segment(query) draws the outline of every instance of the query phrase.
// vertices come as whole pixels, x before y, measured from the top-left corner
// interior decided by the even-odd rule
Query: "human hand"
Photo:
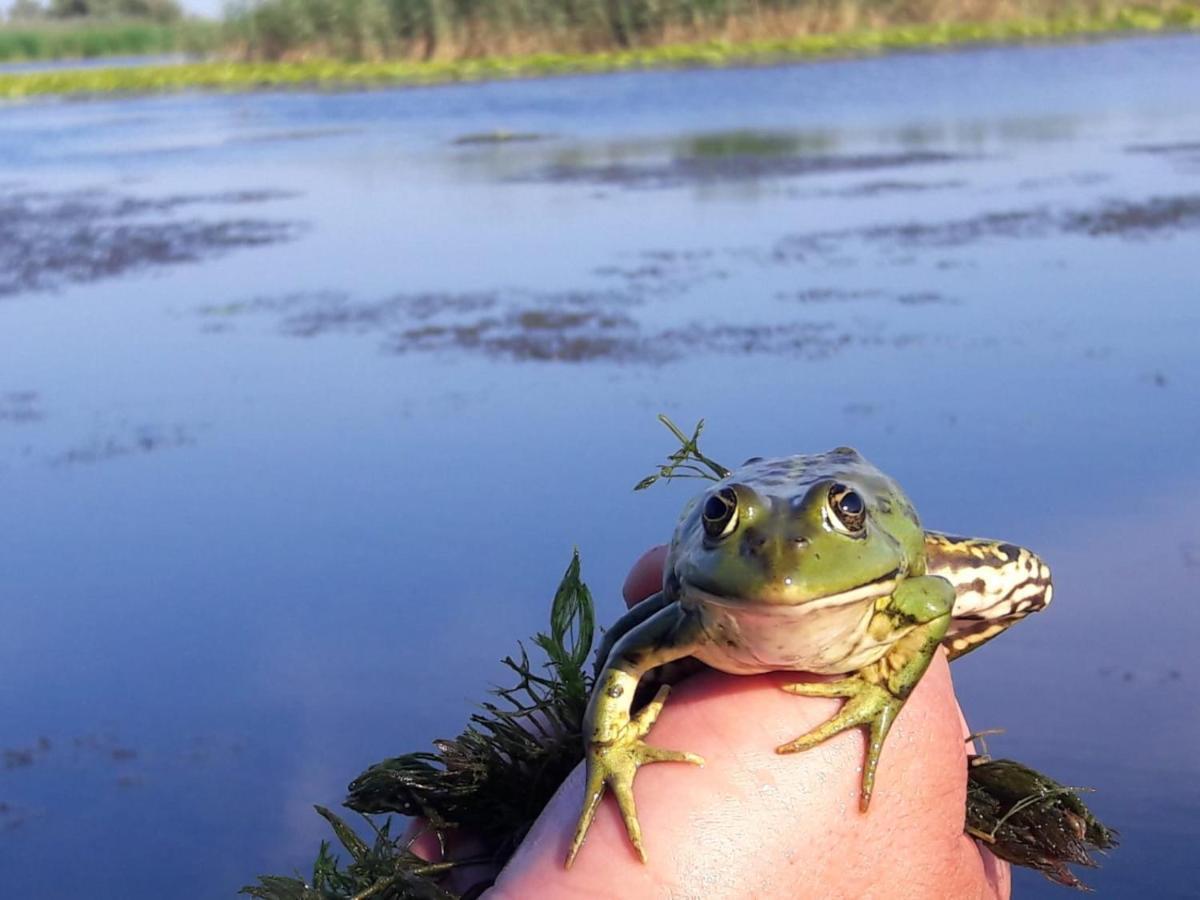
[[[843,701],[786,694],[778,685],[806,677],[792,672],[739,677],[709,670],[676,685],[649,737],[650,744],[700,753],[706,766],[654,765],[639,770],[635,790],[649,861],[641,864],[629,842],[614,802],[605,798],[572,870],[562,866],[584,795],[582,764],[561,786],[487,896],[491,900],[586,897],[823,898],[877,897],[900,898],[952,897],[1004,900],[1010,891],[1008,867],[963,833],[966,781],[966,726],[956,701],[945,656],[939,653],[905,704],[885,743],[869,813],[857,811],[864,749],[862,730],[847,731],[803,753],[780,756],[773,749],[828,719]],[[638,560],[624,586],[630,606],[660,589],[665,550],[659,546]]]

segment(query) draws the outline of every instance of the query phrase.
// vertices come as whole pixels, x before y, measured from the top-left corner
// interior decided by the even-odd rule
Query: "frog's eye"
[[[727,487],[712,494],[705,503],[702,512],[703,526],[708,537],[712,539],[724,538],[733,532],[738,523],[738,499],[735,491]]]
[[[830,487],[829,498],[829,507],[833,511],[835,525],[840,526],[841,530],[853,535],[864,532],[866,519],[866,505],[861,495],[851,488],[841,483],[835,483]]]

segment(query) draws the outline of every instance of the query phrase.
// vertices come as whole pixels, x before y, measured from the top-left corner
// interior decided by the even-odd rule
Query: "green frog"
[[[851,448],[842,447],[823,454],[749,460],[686,505],[671,541],[661,592],[634,607],[607,633],[597,658],[602,662],[585,716],[586,784],[584,807],[565,863],[569,867],[580,849],[607,786],[614,793],[631,843],[644,862],[646,858],[632,793],[635,771],[644,764],[667,761],[702,763],[696,754],[651,746],[644,742],[670,690],[664,685],[649,703],[631,715],[637,685],[648,671],[688,656],[719,670],[740,675],[790,669],[844,678],[788,684],[783,689],[798,695],[844,698],[846,702],[829,721],[775,749],[784,754],[806,750],[847,729],[862,728],[869,732],[860,795],[861,811],[869,807],[881,749],[891,725],[940,645],[954,660],[1050,602],[1052,589],[1049,568],[1031,551],[1003,542],[957,537],[925,530],[901,488]]]

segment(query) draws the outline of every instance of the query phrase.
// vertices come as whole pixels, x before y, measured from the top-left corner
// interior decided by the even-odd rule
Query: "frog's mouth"
[[[818,596],[806,596],[800,591],[790,595],[786,585],[776,597],[752,597],[724,595],[687,579],[680,579],[681,595],[685,601],[709,604],[731,608],[745,608],[749,606],[780,609],[791,607],[803,607],[805,612],[858,604],[892,594],[904,576],[902,568],[895,568],[873,580],[840,592]]]

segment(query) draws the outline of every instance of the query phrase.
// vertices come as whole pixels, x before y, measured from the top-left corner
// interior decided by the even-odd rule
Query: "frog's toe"
[[[632,776],[628,779],[613,779],[612,784],[612,789],[620,811],[630,841],[642,862],[646,862],[647,858],[642,839],[640,824],[637,818],[636,805],[632,788]]]
[[[617,802],[631,843],[644,863],[646,856],[633,793],[633,783],[638,767],[657,762],[684,762],[703,765],[703,759],[696,754],[645,745],[639,737],[630,737],[607,745],[593,745],[588,751],[585,802],[566,860],[566,866],[570,867],[582,845],[593,820],[606,786],[611,789]]]
[[[589,759],[587,770],[584,807],[581,813],[565,862],[565,867],[570,868],[576,856],[593,821],[604,791],[605,779],[603,771],[592,766]]]
[[[785,691],[799,695],[810,696],[835,697],[853,697],[860,693],[865,683],[859,679],[843,679],[829,682],[802,682],[786,684],[780,687]]]
[[[670,685],[662,685],[658,690],[652,700],[648,703],[631,718],[631,723],[639,738],[646,736],[656,720],[662,709],[670,690]]]
[[[703,757],[691,752],[670,750],[662,748],[643,745],[643,763],[660,762],[682,762],[701,766],[705,763]]]
[[[782,754],[798,752],[812,748],[839,733],[856,727],[867,727],[869,731],[867,753],[863,773],[860,801],[860,809],[865,812],[868,808],[873,790],[875,775],[882,746],[891,725],[904,702],[884,688],[862,680],[846,679],[842,681],[823,683],[808,683],[784,686],[792,693],[814,696],[843,696],[849,698],[838,713],[821,725],[790,742],[777,746],[776,752]]]

